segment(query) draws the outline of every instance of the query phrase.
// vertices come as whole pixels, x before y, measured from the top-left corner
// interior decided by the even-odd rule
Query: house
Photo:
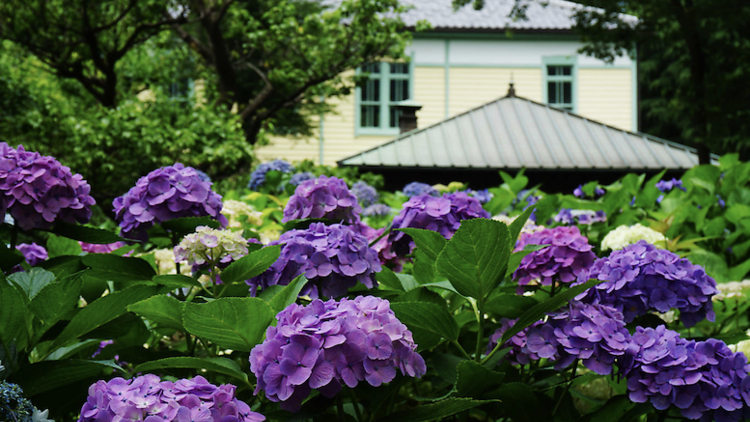
[[[406,54],[412,59],[407,63],[374,63],[357,70],[369,72],[369,81],[352,95],[335,101],[336,114],[321,116],[318,137],[303,140],[278,137],[272,139],[271,145],[256,148],[260,159],[283,158],[292,161],[308,159],[331,165],[345,158],[381,145],[400,135],[396,104],[407,99],[422,106],[416,115],[418,128],[426,127],[504,96],[512,80],[519,95],[534,101],[560,108],[623,130],[637,130],[637,65],[628,57],[620,57],[610,64],[576,53],[582,44],[572,30],[571,14],[581,5],[560,0],[528,0],[527,20],[512,21],[508,16],[515,0],[485,0],[485,6],[480,12],[468,6],[454,13],[451,0],[401,0],[414,8],[402,17],[410,28],[422,19],[430,22],[432,30],[415,34]]]

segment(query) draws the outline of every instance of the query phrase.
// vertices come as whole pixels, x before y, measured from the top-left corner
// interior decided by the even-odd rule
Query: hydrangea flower
[[[430,185],[425,183],[417,182],[411,182],[404,187],[402,191],[406,196],[411,197],[417,196],[424,195],[438,196],[439,194],[437,190]]]
[[[278,159],[271,161],[262,163],[251,173],[250,180],[247,187],[251,190],[257,191],[265,182],[265,176],[270,171],[277,171],[283,173],[290,173],[294,171],[294,166],[285,160]]]
[[[388,205],[382,204],[373,204],[368,206],[363,210],[362,215],[368,217],[372,217],[385,216],[391,214],[391,209]]]
[[[430,230],[438,232],[446,239],[450,239],[460,226],[462,220],[478,218],[490,218],[490,214],[483,208],[477,199],[469,196],[465,192],[445,193],[440,197],[435,197],[425,194],[415,196],[405,203],[399,214],[393,219],[392,229],[411,227]],[[397,255],[402,256],[408,255],[413,248],[413,241],[405,233],[393,231],[389,238]]]
[[[524,365],[528,364],[532,361],[536,361],[541,358],[534,353],[529,351],[527,347],[528,333],[530,329],[542,324],[542,320],[537,322],[521,331],[509,339],[503,347],[510,347],[511,349],[503,359],[515,365]],[[499,321],[501,325],[490,337],[486,353],[489,354],[497,345],[506,331],[512,327],[519,319],[511,319],[503,318]]]
[[[367,240],[368,244],[372,244],[371,248],[376,252],[381,265],[388,265],[393,271],[398,272],[402,271],[406,258],[400,257],[393,251],[392,245],[389,241],[389,236],[382,236],[385,232],[386,228],[375,229],[361,221],[351,226],[354,231],[364,236]]]
[[[581,235],[577,227],[560,226],[553,228],[547,228],[531,234],[522,233],[516,244],[515,252],[521,251],[528,245],[551,245],[540,250],[532,252],[524,257],[513,275],[514,279],[518,280],[519,286],[529,285],[535,282],[545,286],[551,286],[553,282],[572,283],[595,261],[596,256],[592,251],[592,246],[588,244],[588,239]],[[519,292],[524,290],[519,287]]]
[[[589,210],[567,209],[564,208],[559,211],[557,215],[553,219],[554,221],[565,225],[572,224],[590,225],[599,222],[606,222],[607,220],[606,214],[601,210],[597,211]]]
[[[587,291],[585,295],[585,301],[610,305],[622,311],[627,322],[652,310],[666,312],[673,308],[680,310],[680,318],[687,328],[704,319],[715,320],[711,297],[718,293],[715,280],[709,276],[701,266],[692,264],[686,259],[641,240],[620,250],[612,252],[609,257],[598,259],[587,272],[578,275],[581,282],[593,278],[606,281]]]
[[[0,142],[0,215],[9,214],[21,229],[50,228],[56,221],[87,223],[91,216],[91,208],[96,202],[90,195],[90,187],[80,174],[72,174],[69,168],[63,165],[52,157],[42,155],[36,152],[27,152],[21,145],[14,149],[4,142]]]
[[[45,248],[33,242],[29,244],[23,243],[16,245],[16,249],[20,251],[23,255],[27,263],[32,267],[48,259],[48,254]]]
[[[298,186],[284,209],[282,222],[287,222],[292,220],[308,218],[316,218],[353,223],[359,220],[362,209],[356,197],[349,189],[345,181],[336,177],[328,177],[323,175],[318,178],[306,181]]]
[[[481,204],[485,204],[489,202],[495,196],[487,189],[476,191],[467,188],[466,193],[469,195],[477,199]]]
[[[656,187],[663,193],[666,193],[670,191],[675,188],[685,191],[688,191],[683,185],[683,181],[673,178],[669,181],[665,180],[661,180],[656,183]]]
[[[8,421],[31,422],[34,408],[31,402],[25,397],[22,389],[17,384],[9,383],[5,381],[0,381],[0,420]]]
[[[325,302],[316,299],[307,306],[292,304],[277,315],[278,324],[267,328],[265,341],[251,350],[250,360],[251,370],[257,378],[256,395],[263,389],[270,400],[280,402],[283,409],[297,412],[302,401],[314,388],[327,397],[334,397],[344,385],[354,389],[361,381],[376,387],[394,380],[398,369],[404,375],[420,377],[426,373],[426,366],[422,357],[418,354],[410,331],[396,317],[387,300],[371,296],[359,296],[353,300],[344,298],[340,301],[330,300]]]
[[[108,244],[92,244],[84,242],[78,241],[81,247],[83,252],[90,253],[108,254],[126,245],[126,243],[121,241],[116,242]]]
[[[546,227],[535,224],[530,217],[525,223],[521,230],[521,233],[526,233],[531,234],[542,230]],[[518,216],[510,217],[506,214],[499,214],[492,217],[493,220],[499,221],[504,223],[509,226],[513,223]]]
[[[359,181],[354,183],[351,189],[352,194],[354,194],[357,198],[362,207],[367,207],[376,203],[379,201],[379,195],[376,189],[363,181]]]
[[[145,240],[147,236],[146,231],[156,224],[180,217],[209,216],[220,222],[225,227],[228,221],[220,212],[222,208],[221,196],[211,190],[211,183],[203,182],[193,168],[177,163],[172,166],[162,167],[139,179],[134,187],[129,190],[126,194],[115,199],[113,203],[117,221],[122,230],[123,237]]]
[[[327,225],[320,223],[314,223],[304,230],[291,230],[283,234],[278,241],[269,243],[272,245],[281,245],[280,257],[271,267],[262,274],[247,281],[251,288],[251,294],[255,295],[259,287],[264,289],[272,285],[287,285],[299,275],[304,274],[309,281],[300,294],[316,298],[322,295],[329,298],[342,296],[359,282],[369,288],[376,286],[375,274],[382,269],[376,251],[370,248],[366,237],[354,231],[351,227],[339,224]]]
[[[209,183],[213,182],[212,181],[209,175],[206,173],[198,169],[195,169],[196,172],[201,180],[201,181]]]
[[[78,422],[127,421],[161,422],[165,421],[186,422],[262,422],[266,418],[258,413],[251,411],[249,406],[235,397],[235,386],[228,384],[217,386],[211,384],[200,375],[190,379],[181,379],[175,382],[161,380],[158,376],[149,374],[130,379],[114,378],[108,381],[99,381],[89,387],[87,401],[82,407]]]
[[[300,173],[295,173],[291,178],[289,182],[290,185],[297,186],[301,184],[302,182],[313,179],[315,178],[314,174],[310,172],[298,172]]]
[[[225,200],[223,203],[222,213],[228,220],[227,228],[234,229],[242,229],[242,216],[246,219],[247,223],[257,226],[263,225],[262,212],[256,210],[248,204],[242,201],[232,200]]]
[[[213,265],[221,263],[227,263],[231,261],[236,260],[248,254],[248,241],[241,236],[241,234],[227,230],[218,230],[205,226],[196,227],[196,232],[186,235],[174,249],[175,259],[177,262],[182,261],[187,261],[190,265],[197,266],[206,264]]]
[[[656,328],[646,328],[638,327],[632,337],[634,366],[632,371],[627,375],[627,384],[630,400],[639,403],[650,402],[657,410],[666,410],[673,406],[678,409],[683,416],[689,419],[723,422],[743,420],[744,403],[748,398],[750,380],[747,376],[750,369],[744,354],[732,352],[723,342],[714,339],[698,342],[683,339],[675,332],[662,325]]]
[[[575,190],[574,188],[574,196],[581,198],[585,198],[586,196],[585,192],[583,190],[583,185],[579,185]],[[606,193],[604,189],[598,186],[597,186],[594,191],[594,197],[597,197],[602,196]]]
[[[732,298],[741,299],[746,298],[746,290],[750,289],[750,280],[745,280],[737,282],[739,281],[721,283],[717,284],[718,293],[712,297],[713,302],[722,301]]]
[[[601,246],[601,250],[619,250],[628,245],[636,243],[640,240],[644,240],[649,243],[659,246],[666,242],[666,237],[661,233],[637,223],[631,226],[622,225],[611,231],[602,239]]]

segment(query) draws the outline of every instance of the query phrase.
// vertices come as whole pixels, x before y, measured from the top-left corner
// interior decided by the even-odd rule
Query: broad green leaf
[[[482,219],[465,220],[438,257],[437,266],[439,272],[447,277],[451,283],[462,295],[482,299],[504,279],[510,253],[508,229],[506,225],[498,221]]]
[[[82,254],[82,249],[78,241],[50,234],[46,243],[46,248],[50,259],[61,256],[76,256]]]
[[[535,209],[535,206],[529,206],[524,212],[515,218],[509,227],[510,245],[512,251],[515,247],[516,242],[524,226]]]
[[[543,318],[547,313],[552,312],[562,307],[575,297],[589,289],[599,284],[604,282],[604,280],[592,279],[585,283],[571,287],[540,303],[523,313],[515,324],[504,333],[499,345],[503,345],[513,336],[529,326]]]
[[[85,268],[82,264],[80,256],[61,256],[49,259],[37,265],[37,267],[47,270],[55,274],[56,278],[60,279],[83,270]]]
[[[200,370],[204,369],[210,371],[231,376],[248,384],[248,378],[247,374],[243,372],[239,365],[230,359],[221,357],[207,358],[185,357],[173,357],[146,362],[133,369],[133,373],[150,372],[160,373],[162,369],[180,368]]]
[[[190,303],[186,305],[183,317],[183,322],[187,331],[203,339],[208,340],[222,347],[238,351],[249,352],[257,344],[261,342],[266,329],[274,319],[274,312],[270,305],[261,299],[248,297],[249,298],[220,298],[207,303],[201,304]]]
[[[21,263],[25,261],[22,253],[16,249],[11,250],[4,242],[0,242],[0,272],[9,272],[12,268]]]
[[[396,274],[388,268],[384,266],[380,272],[376,274],[376,279],[380,284],[393,290],[399,290],[403,291],[405,290]]]
[[[203,226],[207,226],[214,229],[221,229],[221,224],[217,221],[210,217],[206,216],[202,217],[183,217],[170,220],[161,223],[161,227],[171,233],[176,241],[179,242],[184,236],[195,232],[197,227]]]
[[[8,282],[0,277],[0,338],[6,346],[14,342],[21,343],[26,334],[25,326],[26,316],[28,310],[21,292]],[[23,348],[18,343],[16,347]]]
[[[220,276],[223,283],[233,283],[243,281],[259,275],[273,265],[279,257],[280,253],[280,246],[267,246],[235,261],[222,271]]]
[[[380,422],[425,422],[442,420],[448,417],[483,404],[493,402],[492,400],[475,400],[464,398],[448,398],[437,402],[417,406],[410,409],[404,410],[391,414],[380,420]]]
[[[285,286],[268,301],[269,304],[276,314],[280,312],[290,305],[295,302],[300,292],[308,281],[302,274],[292,281],[289,285]]]
[[[25,295],[24,302],[26,303],[35,298],[38,293],[47,285],[55,281],[55,277],[53,273],[39,268],[33,268],[29,271],[20,272],[9,275],[7,279],[16,285]]]
[[[184,307],[184,303],[173,297],[165,295],[157,295],[135,303],[128,306],[127,310],[156,323],[162,327],[172,328],[176,330],[184,331],[182,320],[182,316]]]
[[[67,359],[87,349],[96,349],[100,345],[101,341],[98,339],[90,339],[75,343],[74,343],[69,346],[61,347],[57,349],[44,360],[48,361],[59,360]],[[92,352],[89,352],[89,356],[90,356]]]
[[[104,371],[111,372],[114,368],[122,377],[124,371],[112,361],[70,360],[45,361],[36,363],[24,367],[12,377],[21,386],[25,394],[30,397],[68,385],[72,383],[90,378],[106,376]]]
[[[51,233],[67,238],[92,244],[109,244],[124,240],[124,239],[109,231],[92,227],[61,222],[57,222]]]
[[[152,278],[152,282],[171,288],[196,287],[201,287],[201,284],[195,279],[191,277],[185,275],[179,274],[170,274],[166,275],[158,275]]]
[[[529,386],[521,383],[505,383],[496,391],[496,395],[501,399],[503,407],[508,417],[514,422],[538,422],[544,420],[550,420],[545,417],[547,413],[551,413],[551,408],[545,412],[539,401]]]
[[[93,269],[87,274],[90,276],[112,281],[130,281],[150,280],[157,274],[149,263],[143,259],[132,257],[125,257],[108,254],[87,254],[82,259],[83,264]]]
[[[97,299],[84,308],[76,315],[55,340],[50,348],[52,350],[67,343],[67,342],[80,336],[115,319],[126,312],[127,307],[132,304],[157,294],[163,288],[160,286],[139,285],[115,292]]]
[[[421,285],[434,282],[437,278],[437,271],[435,267],[435,258],[429,258],[425,252],[417,248],[414,255],[414,262],[412,272],[412,274],[416,282]]]
[[[41,323],[43,332],[59,321],[78,304],[78,300],[83,283],[82,274],[79,273],[63,279],[49,284],[44,287],[29,304],[29,308],[36,316]],[[43,333],[36,333],[40,336]]]
[[[618,395],[609,399],[604,405],[591,415],[590,422],[617,422],[630,410],[637,404],[629,400],[627,396],[622,395]]]
[[[485,310],[493,313],[501,317],[512,319],[518,318],[525,312],[540,302],[532,297],[523,296],[512,294],[503,294],[494,297],[489,300],[485,306]]]
[[[459,329],[457,323],[445,306],[440,306],[434,303],[424,302],[397,302],[391,304],[391,308],[396,314],[399,320],[410,328],[414,327],[423,329],[438,335],[451,341],[458,340]]]
[[[444,308],[447,306],[444,298],[439,294],[424,287],[418,287],[395,297],[389,300],[391,303],[402,302],[420,302],[433,303]]]
[[[458,375],[455,387],[456,395],[460,397],[481,398],[487,393],[500,385],[504,377],[503,373],[495,372],[475,362],[466,360],[461,362],[457,365],[457,373]]]
[[[402,232],[403,232],[411,237],[414,241],[418,249],[425,253],[425,254],[430,260],[434,262],[447,243],[447,240],[440,234],[432,230],[412,228],[395,229]]]

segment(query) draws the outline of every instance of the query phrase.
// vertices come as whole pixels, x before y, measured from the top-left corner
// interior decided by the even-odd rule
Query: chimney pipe
[[[416,112],[422,108],[422,105],[411,100],[405,100],[396,104],[396,109],[399,114],[398,120],[399,122],[400,133],[408,132],[417,128],[417,119]]]

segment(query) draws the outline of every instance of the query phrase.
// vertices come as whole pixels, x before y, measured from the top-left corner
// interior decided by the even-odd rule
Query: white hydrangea
[[[527,220],[522,229],[520,233],[526,233],[531,234],[543,230],[545,227],[541,225],[537,225],[533,222],[531,220]],[[509,226],[518,216],[510,217],[505,214],[499,214],[492,217],[493,220],[499,221],[504,223]]]
[[[221,212],[222,214],[227,217],[228,221],[227,229],[241,229],[242,227],[241,217],[244,216],[247,218],[247,222],[256,226],[261,226],[263,223],[262,212],[257,211],[251,206],[243,201],[231,200],[224,200]]]
[[[174,252],[172,249],[156,249],[154,252],[154,257],[159,275],[165,275],[176,274],[176,262]],[[192,270],[186,261],[182,261],[180,271],[181,274],[189,276],[192,274]]]
[[[5,369],[6,368],[2,365],[2,361],[0,359],[0,372],[4,371]]]
[[[54,420],[50,419],[48,419],[49,410],[40,411],[38,408],[34,407],[32,415],[32,422],[54,422]]]
[[[228,230],[219,230],[204,226],[196,227],[196,232],[191,234],[186,235],[174,249],[175,258],[177,261],[186,260],[193,265],[201,265],[207,263],[229,262],[231,260],[236,260],[248,254],[248,241],[242,237],[239,233]]]
[[[717,288],[720,292],[711,298],[714,301],[722,301],[729,298],[743,298],[746,296],[745,291],[750,288],[750,280],[744,280],[742,281],[738,281],[723,283],[717,283]]]
[[[601,250],[619,250],[628,245],[636,243],[640,240],[644,240],[659,247],[665,247],[666,238],[663,234],[638,223],[632,226],[622,225],[611,231],[602,239],[601,246]]]
[[[746,357],[750,358],[750,339],[742,341],[736,344],[730,345],[727,346],[734,352],[742,352]],[[747,335],[750,336],[750,330],[748,330]]]

